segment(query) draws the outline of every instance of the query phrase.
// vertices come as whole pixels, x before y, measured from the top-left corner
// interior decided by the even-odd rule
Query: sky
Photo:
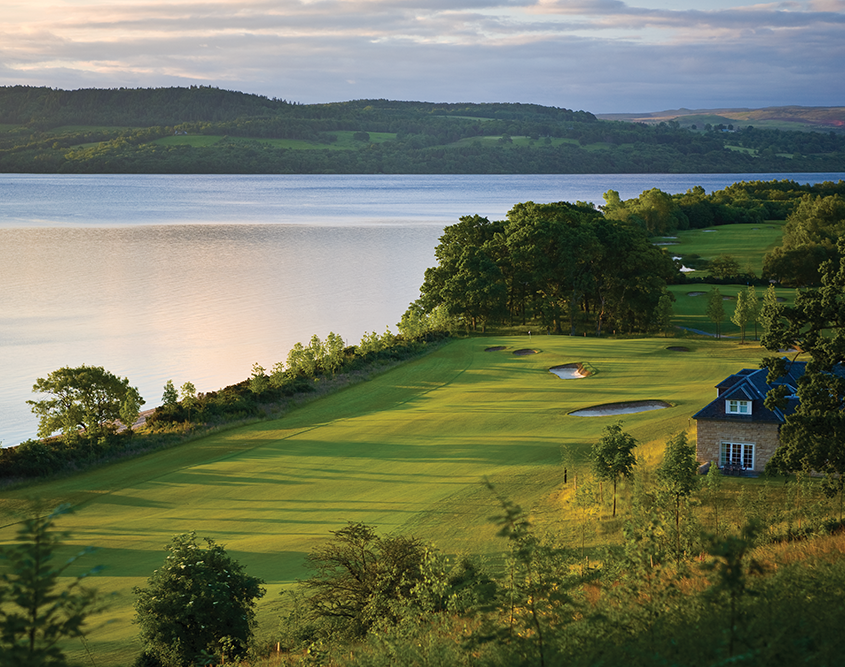
[[[722,0],[249,0],[0,0],[0,85],[31,85],[65,89],[207,85],[305,103],[315,103],[375,98],[437,102],[524,102],[602,113],[655,111],[683,108],[753,108],[784,105],[845,106],[845,0],[806,0],[753,4]]]

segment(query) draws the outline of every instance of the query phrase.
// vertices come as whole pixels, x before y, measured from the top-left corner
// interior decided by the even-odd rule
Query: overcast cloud
[[[162,2],[155,1],[29,0],[25,3],[4,1],[0,7],[0,85],[43,85],[59,88],[211,85],[306,103],[381,98],[409,100],[529,102],[598,112],[650,111],[674,108],[755,107],[778,105],[845,106],[845,0],[807,0],[741,5],[729,0],[631,0],[317,0]]]

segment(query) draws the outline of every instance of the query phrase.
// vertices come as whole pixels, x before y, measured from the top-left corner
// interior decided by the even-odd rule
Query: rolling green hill
[[[845,134],[766,129],[764,120],[731,132],[723,131],[731,119],[723,114],[636,119],[637,123],[600,119],[588,112],[529,104],[493,104],[406,102],[379,99],[308,105],[208,87],[144,89],[92,89],[69,91],[13,85],[0,88],[0,172],[71,173],[665,173],[844,171],[845,167]],[[836,130],[820,121],[811,127]],[[793,117],[810,119],[793,110]]]
[[[141,585],[163,559],[163,548],[173,534],[193,530],[216,539],[253,574],[267,580],[269,594],[260,602],[259,634],[273,634],[282,602],[276,593],[305,575],[304,555],[346,521],[364,521],[386,531],[412,532],[451,553],[464,551],[497,556],[505,547],[488,518],[497,511],[495,500],[480,482],[487,477],[502,494],[530,509],[540,527],[574,533],[577,527],[562,505],[572,486],[563,486],[562,462],[568,461],[571,476],[584,467],[588,448],[617,417],[578,418],[568,414],[575,409],[616,401],[659,399],[672,404],[668,409],[624,416],[625,428],[644,443],[638,450],[645,460],[657,460],[667,435],[689,427],[689,416],[712,398],[714,384],[740,367],[757,365],[763,351],[754,345],[739,346],[703,340],[683,340],[687,353],[666,349],[680,342],[661,339],[611,340],[557,336],[458,339],[433,354],[298,409],[286,417],[212,435],[192,443],[76,476],[0,493],[0,541],[10,539],[16,512],[34,497],[48,506],[70,501],[79,511],[60,523],[72,533],[72,547],[95,546],[99,551],[83,560],[107,567],[95,582],[102,591],[120,594],[107,613],[110,624],[91,633],[87,640],[99,666],[129,665],[139,651],[132,623],[132,586]],[[548,372],[549,366],[581,361],[594,372],[585,379],[562,380]],[[511,352],[523,347],[538,353],[519,357]],[[608,538],[595,533],[586,544],[599,544]],[[72,653],[83,661],[82,646],[74,645]],[[484,351],[491,346],[507,346],[499,352]]]

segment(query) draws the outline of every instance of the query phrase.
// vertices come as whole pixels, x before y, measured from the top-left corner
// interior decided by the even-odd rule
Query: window
[[[723,466],[727,464],[740,466],[746,469],[753,469],[754,465],[754,444],[748,443],[735,443],[721,442],[720,465]]]
[[[743,400],[728,400],[726,403],[726,414],[741,414],[746,415],[751,414],[751,401]]]

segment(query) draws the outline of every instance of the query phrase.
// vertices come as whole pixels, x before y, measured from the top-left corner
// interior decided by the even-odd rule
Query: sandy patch
[[[641,412],[657,410],[671,407],[670,403],[660,400],[645,400],[641,401],[637,401],[613,403],[599,405],[579,410],[569,413],[572,416],[588,417],[599,416],[608,416],[637,413]]]
[[[580,379],[586,377],[590,374],[579,361],[578,363],[570,363],[553,367],[548,371],[562,379]]]
[[[539,353],[537,352],[539,351],[532,349],[521,349],[513,352],[514,355],[519,356],[526,356]]]
[[[489,352],[501,351],[507,348],[504,346],[492,346],[494,347],[489,347],[485,348],[485,352]]]
[[[693,292],[689,292],[688,291],[687,296],[694,297],[702,296],[706,293],[704,292],[699,291],[695,291]]]
[[[701,230],[705,233],[710,233],[715,232],[718,230],[712,229],[704,229],[706,230]]]

